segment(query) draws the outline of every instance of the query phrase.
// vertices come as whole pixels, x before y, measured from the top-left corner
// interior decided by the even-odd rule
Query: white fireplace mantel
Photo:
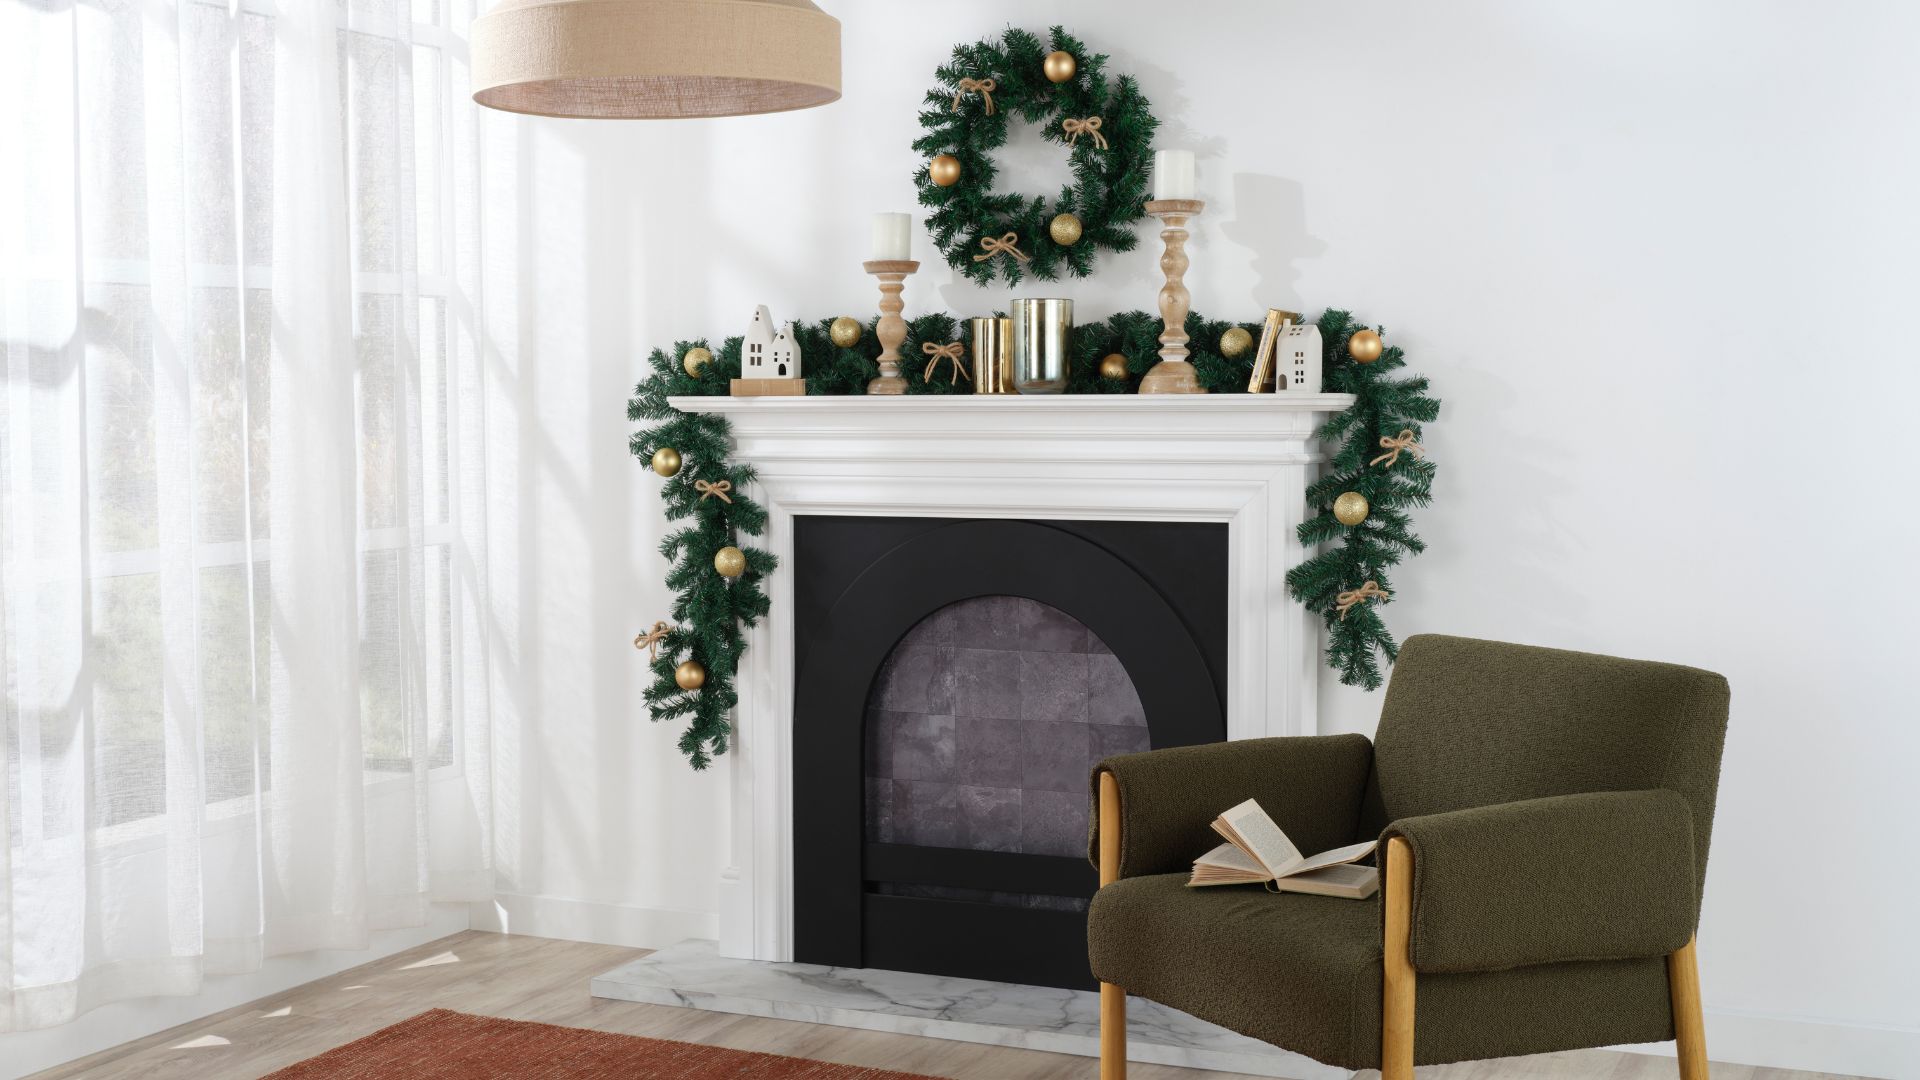
[[[1189,521],[1227,523],[1229,610],[1226,716],[1229,739],[1314,733],[1320,648],[1317,624],[1285,594],[1284,574],[1305,555],[1294,536],[1304,513],[1304,491],[1325,457],[1311,435],[1327,415],[1353,403],[1347,394],[1194,395],[676,397],[677,409],[724,415],[730,422],[737,458],[758,471],[751,493],[769,512],[768,532],[754,541],[780,558],[780,568],[765,582],[773,613],[748,633],[732,750],[718,761],[729,787],[728,858],[721,875],[720,952],[729,958],[792,960],[791,722],[793,693],[793,518],[805,514],[986,518]]]

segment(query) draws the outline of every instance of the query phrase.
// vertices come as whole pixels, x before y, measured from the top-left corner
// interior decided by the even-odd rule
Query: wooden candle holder
[[[904,306],[901,296],[905,278],[917,270],[919,262],[911,260],[876,260],[863,263],[865,271],[879,278],[881,297],[879,308],[882,313],[875,330],[876,337],[884,349],[878,360],[880,374],[868,383],[867,394],[899,395],[906,393],[907,383],[901,373],[899,346],[904,342],[908,329],[906,322],[901,316]]]
[[[1190,294],[1184,284],[1184,274],[1190,264],[1185,248],[1189,234],[1184,225],[1204,209],[1204,201],[1189,199],[1148,200],[1145,211],[1163,222],[1162,236],[1164,249],[1160,264],[1167,281],[1158,294],[1158,308],[1163,320],[1163,331],[1159,338],[1161,361],[1149,370],[1142,379],[1138,392],[1144,394],[1199,394],[1209,392],[1199,385],[1196,371],[1187,359],[1189,337],[1184,327],[1190,308]]]

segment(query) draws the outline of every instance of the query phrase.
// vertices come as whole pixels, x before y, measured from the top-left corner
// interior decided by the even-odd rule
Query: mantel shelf
[[[828,395],[778,397],[674,396],[668,402],[683,412],[734,414],[798,413],[846,410],[851,411],[974,414],[1001,412],[1080,414],[1104,413],[1143,416],[1151,414],[1261,415],[1340,412],[1353,405],[1355,397],[1347,394],[1268,393],[1264,394],[1173,395],[1095,394],[1025,395],[935,394],[890,396]]]

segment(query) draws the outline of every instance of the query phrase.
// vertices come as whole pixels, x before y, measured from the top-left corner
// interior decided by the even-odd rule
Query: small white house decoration
[[[1288,322],[1281,330],[1276,350],[1275,369],[1278,376],[1278,389],[1290,392],[1317,394],[1322,390],[1322,338],[1317,326],[1310,323],[1294,323]]]
[[[800,355],[792,324],[788,323],[775,330],[768,307],[761,305],[756,308],[754,318],[743,340],[741,358],[743,379],[800,379],[802,375]]]
[[[734,396],[756,397],[765,396],[802,396],[808,392],[802,371],[802,359],[793,324],[787,323],[776,330],[768,308],[762,305],[756,307],[752,322],[742,339],[741,354],[741,376],[730,381],[730,393]]]

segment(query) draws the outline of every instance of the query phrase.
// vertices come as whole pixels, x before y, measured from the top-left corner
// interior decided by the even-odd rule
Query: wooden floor
[[[1088,1058],[793,1022],[595,999],[588,994],[589,978],[644,954],[643,950],[469,931],[38,1075],[44,1078],[66,1077],[218,1080],[260,1076],[434,1007],[488,1015],[702,1043],[974,1080],[1092,1080],[1098,1069]],[[1420,1080],[1671,1080],[1677,1075],[1672,1059],[1600,1051],[1579,1052],[1419,1069]],[[1714,1080],[1846,1080],[1825,1074],[1715,1064]],[[1129,1067],[1130,1080],[1228,1080],[1233,1074],[1135,1064]]]

